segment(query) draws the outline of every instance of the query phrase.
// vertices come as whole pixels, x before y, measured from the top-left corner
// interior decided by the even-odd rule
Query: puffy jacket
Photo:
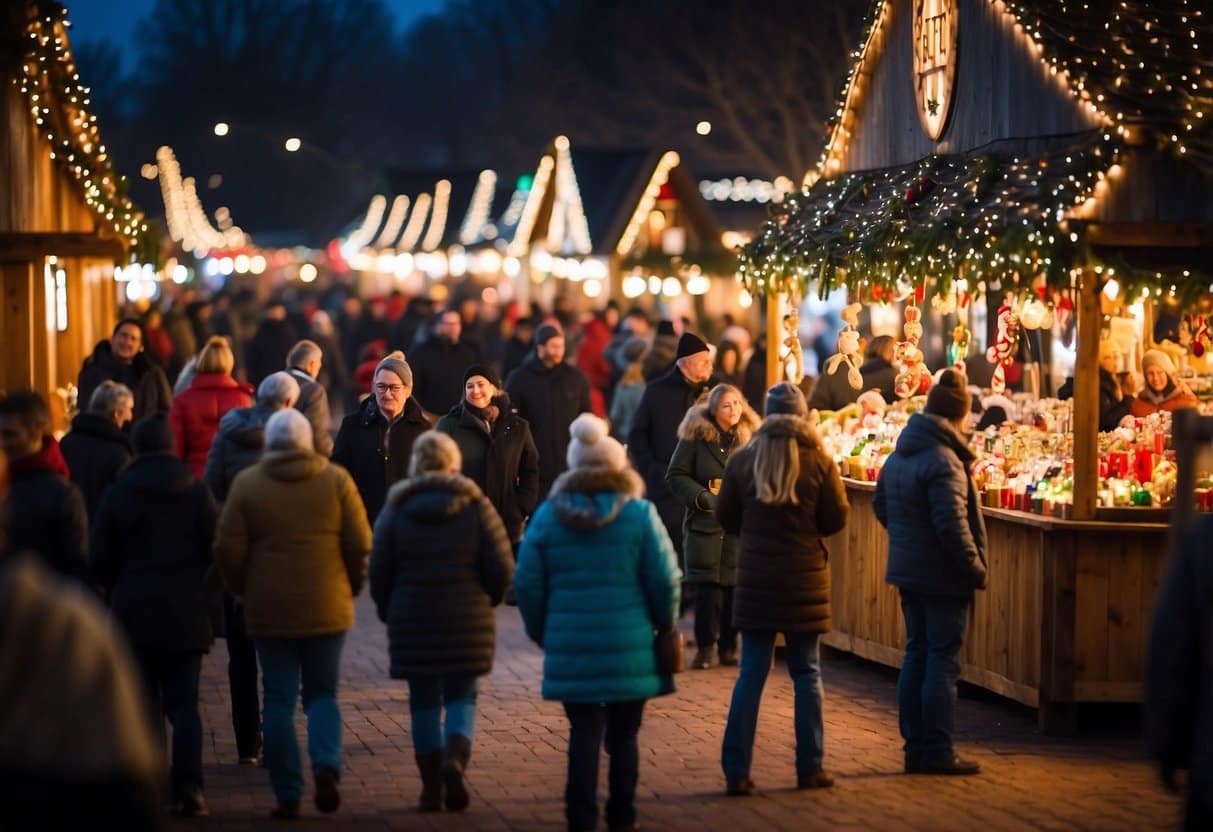
[[[954,429],[939,417],[920,413],[913,415],[898,439],[895,451],[883,466],[874,495],[874,508],[878,521],[888,530],[889,548],[886,582],[913,592],[971,600],[974,590],[986,587],[986,534],[977,494],[968,466],[975,457]]]
[[[170,411],[172,399],[172,392],[164,371],[143,353],[138,353],[131,362],[125,363],[114,357],[109,340],[103,340],[96,345],[91,355],[85,360],[77,379],[78,399],[82,408],[86,409],[92,395],[104,380],[111,380],[123,384],[132,390],[134,399],[133,418],[136,422],[153,413]]]
[[[397,420],[389,425],[372,394],[355,412],[344,417],[333,447],[332,460],[342,466],[352,475],[363,503],[368,520],[373,522],[382,507],[389,487],[406,476],[413,444],[416,438],[431,427],[418,402],[410,396]]]
[[[491,427],[475,415],[461,403],[440,419],[435,429],[452,436],[461,451],[463,475],[471,479],[482,491],[499,514],[512,544],[520,540],[524,520],[534,512],[539,497],[539,458],[528,422],[511,410],[508,395],[494,398],[494,405],[500,414]]]
[[[243,596],[248,634],[257,638],[299,638],[347,632],[354,623],[354,599],[363,585],[372,535],[350,474],[310,450],[268,450],[260,462],[237,476],[223,507],[214,546],[216,561],[226,586],[234,594]]]
[[[265,443],[265,424],[276,411],[258,404],[251,407],[232,409],[223,416],[207,457],[203,479],[218,502],[223,503],[237,474],[256,463],[261,458]]]
[[[217,513],[213,499],[204,485],[196,480],[185,463],[168,453],[138,456],[104,498],[94,520],[90,548],[90,567],[95,584],[106,593],[113,613],[135,646],[170,651],[207,650],[213,636],[207,609],[206,575],[213,561],[212,548]]]
[[[831,628],[831,588],[828,552],[823,539],[845,528],[850,507],[835,464],[822,450],[817,432],[803,418],[787,415],[768,416],[750,444],[733,454],[726,465],[721,490],[716,502],[717,517],[725,533],[741,536],[734,604],[734,624],[741,630],[823,633]],[[800,472],[795,487],[796,503],[773,505],[759,501],[754,474],[755,445],[760,441],[785,442],[792,439],[799,455]]]
[[[299,398],[293,407],[306,416],[313,430],[313,439],[314,449],[323,456],[328,457],[332,454],[333,440],[330,430],[330,410],[326,389],[303,370],[291,367],[287,372],[295,379],[299,386],[300,392]]]
[[[542,697],[565,702],[598,703],[644,699],[673,691],[672,676],[658,674],[653,644],[654,630],[675,624],[681,576],[670,540],[653,506],[641,497],[642,485],[635,472],[596,467],[573,470],[559,477],[548,500],[539,507],[524,536],[515,577],[515,592],[528,636],[545,649]]]
[[[513,576],[512,548],[496,511],[473,481],[462,475],[424,475],[393,485],[375,528],[369,575],[371,593],[380,619],[387,623],[392,678],[407,678],[415,675],[486,674],[492,669],[495,641],[495,618],[492,607],[500,602]]]
[[[69,472],[56,439],[46,435],[41,452],[9,462],[10,487],[8,500],[0,507],[5,516],[0,526],[6,529],[9,551],[13,553],[28,551],[37,553],[46,565],[63,576],[83,578],[87,570],[88,519],[84,500],[79,488],[67,479]]]
[[[506,379],[505,388],[519,415],[529,423],[539,456],[539,499],[545,498],[553,482],[567,468],[566,457],[570,439],[569,426],[579,414],[591,411],[590,386],[584,374],[576,367],[563,363],[547,368],[533,353]]]
[[[84,412],[73,418],[70,431],[60,443],[60,449],[70,469],[71,480],[79,487],[84,497],[88,516],[94,517],[102,496],[108,487],[115,481],[132,459],[133,452],[129,436],[109,418],[100,414]]]
[[[708,404],[704,402],[690,408],[678,429],[678,441],[665,476],[670,490],[685,506],[683,526],[683,553],[688,584],[704,582],[731,586],[736,583],[737,560],[739,541],[735,535],[727,535],[719,523],[715,510],[717,495],[708,490],[711,480],[721,480],[728,458],[747,443],[759,424],[758,416],[747,407],[735,429],[728,433],[722,431],[710,414]]]
[[[174,397],[169,419],[173,434],[174,452],[187,462],[196,479],[203,479],[208,454],[222,417],[232,409],[250,407],[253,403],[251,388],[238,382],[225,373],[201,373],[194,376],[189,388]]]

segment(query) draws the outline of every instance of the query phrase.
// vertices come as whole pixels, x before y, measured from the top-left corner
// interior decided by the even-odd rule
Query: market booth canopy
[[[1193,3],[1043,2],[1030,4],[980,0],[879,0],[875,2],[818,166],[805,176],[806,191],[790,197],[745,250],[741,261],[745,280],[761,293],[803,292],[815,278],[828,288],[844,284],[856,291],[875,284],[892,290],[899,281],[917,286],[934,277],[945,285],[955,278],[1031,280],[1043,275],[1055,288],[1071,286],[1071,270],[1101,264],[1116,267],[1119,283],[1132,289],[1176,285],[1180,293],[1206,290],[1212,270],[1206,250],[1172,262],[1170,269],[1143,268],[1091,244],[1142,244],[1208,250],[1213,244],[1213,76],[1208,71],[1211,16]]]

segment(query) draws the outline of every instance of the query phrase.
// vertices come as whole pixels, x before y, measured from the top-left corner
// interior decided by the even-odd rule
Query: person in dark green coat
[[[711,666],[713,649],[718,645],[720,665],[737,665],[737,631],[732,622],[732,595],[736,582],[738,537],[725,533],[718,522],[715,511],[716,498],[727,461],[734,451],[746,445],[760,423],[760,419],[735,386],[721,383],[712,389],[706,399],[690,408],[678,428],[678,441],[666,473],[666,481],[671,491],[686,507],[683,525],[683,552],[686,568],[685,582],[696,584],[694,599],[696,652],[691,667],[704,670]]]

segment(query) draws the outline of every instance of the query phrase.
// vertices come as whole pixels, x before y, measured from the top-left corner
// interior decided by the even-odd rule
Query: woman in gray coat
[[[716,498],[728,458],[747,443],[761,421],[736,387],[722,383],[711,390],[706,400],[691,407],[678,428],[678,443],[671,458],[666,477],[670,490],[686,507],[683,525],[683,550],[687,583],[695,584],[695,635],[697,650],[691,667],[704,670],[711,666],[713,648],[719,645],[719,663],[730,667],[737,664],[737,631],[732,622],[733,590],[736,583],[738,538],[725,533],[715,515]]]

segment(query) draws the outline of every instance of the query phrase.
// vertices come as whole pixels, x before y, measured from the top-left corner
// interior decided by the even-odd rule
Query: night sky
[[[102,38],[113,41],[124,48],[129,70],[137,57],[136,45],[131,41],[136,21],[143,17],[155,7],[156,0],[67,0],[65,4],[68,9],[74,39],[91,40]],[[417,18],[440,10],[446,0],[384,0],[386,6],[396,13],[401,31]]]

